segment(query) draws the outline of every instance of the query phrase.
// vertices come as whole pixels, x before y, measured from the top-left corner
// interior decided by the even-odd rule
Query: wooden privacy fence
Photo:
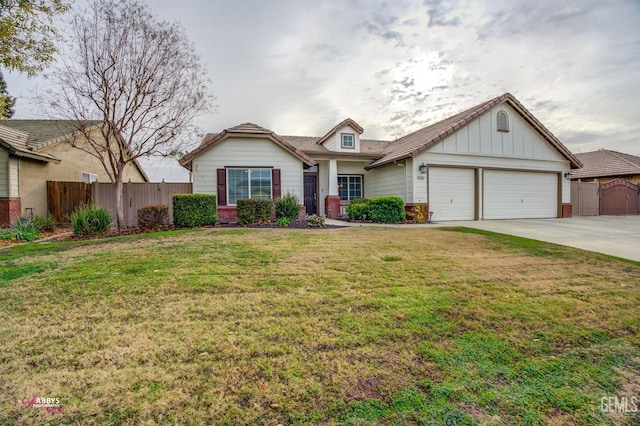
[[[599,202],[598,187],[598,181],[590,182],[573,181],[571,184],[571,193],[572,213],[576,216],[583,216],[598,215],[599,211],[598,206]]]
[[[48,182],[47,183],[47,194],[49,210],[58,222],[68,224],[70,216],[74,209],[84,202],[101,206],[110,211],[115,223],[116,217],[115,192],[115,184],[109,183],[97,183],[87,184],[79,182]],[[185,193],[192,193],[192,183],[170,183],[128,182],[123,184],[123,193],[124,217],[126,226],[137,226],[137,209],[148,206],[162,204],[169,206],[169,216],[172,223],[173,215],[172,198],[174,194]],[[80,191],[83,187],[85,192]]]
[[[639,186],[626,180],[618,178],[606,183],[601,183],[599,190],[599,198],[600,208],[599,213],[602,215],[633,215],[639,213],[640,201]]]
[[[74,210],[82,204],[91,204],[92,200],[92,185],[82,182],[69,182],[47,181],[47,202],[48,210],[53,216],[58,223],[66,223],[70,222],[70,217]]]

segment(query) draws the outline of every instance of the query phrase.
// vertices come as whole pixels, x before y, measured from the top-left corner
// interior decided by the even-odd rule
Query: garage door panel
[[[557,174],[551,173],[517,172],[513,171],[484,171],[483,190],[484,219],[547,218],[557,217],[558,187]]]
[[[475,171],[472,169],[431,167],[429,170],[429,210],[434,212],[433,221],[466,220],[474,220],[475,212]]]

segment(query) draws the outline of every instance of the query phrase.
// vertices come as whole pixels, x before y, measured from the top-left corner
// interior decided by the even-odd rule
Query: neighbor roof
[[[187,154],[178,161],[184,167],[191,169],[191,164],[193,159],[209,148],[217,144],[230,137],[237,136],[245,136],[250,137],[261,136],[266,137],[288,151],[307,165],[312,166],[317,163],[304,152],[291,144],[283,138],[272,131],[252,123],[245,123],[226,129],[217,134],[207,134],[203,139],[199,147]]]
[[[505,102],[512,107],[569,161],[572,169],[581,167],[580,161],[545,127],[508,92],[500,96],[426,127],[409,134],[388,145],[383,157],[364,168],[370,169],[418,155],[427,150],[489,111],[495,106]]]
[[[44,161],[59,163],[61,160],[50,154],[39,151],[46,147],[63,141],[69,138],[78,131],[77,121],[71,120],[3,120],[0,124],[0,143],[14,155]],[[95,120],[90,120],[83,123],[87,128],[98,127],[103,122]],[[137,160],[133,160],[135,165],[145,180],[149,181],[148,177]]]
[[[60,163],[59,159],[52,155],[36,152],[34,147],[29,145],[29,134],[24,132],[19,131],[4,125],[0,125],[0,146],[2,146],[6,149],[13,155],[42,161]],[[3,124],[8,122],[6,119]]]
[[[597,151],[575,154],[583,164],[583,168],[573,171],[571,178],[576,179],[606,177],[640,175],[640,157],[605,149],[602,149]]]

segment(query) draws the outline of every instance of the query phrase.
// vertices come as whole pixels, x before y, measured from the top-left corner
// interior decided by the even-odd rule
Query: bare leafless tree
[[[127,166],[138,158],[156,155],[170,156],[182,150],[185,138],[195,130],[193,123],[195,117],[209,110],[210,102],[207,90],[206,69],[180,24],[157,20],[147,5],[142,0],[93,0],[86,11],[76,13],[70,26],[69,47],[61,51],[58,64],[47,77],[54,84],[39,100],[49,116],[74,121],[79,136],[71,142],[73,146],[94,156],[102,163],[109,178],[116,184],[117,225],[120,230],[125,226],[122,194],[123,174]]]

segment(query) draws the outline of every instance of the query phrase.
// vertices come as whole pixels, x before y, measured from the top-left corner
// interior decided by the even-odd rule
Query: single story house
[[[83,137],[79,132],[74,131],[72,122],[61,120],[0,120],[0,226],[8,226],[21,217],[47,213],[47,181],[102,182],[111,182],[101,162],[95,157],[77,148],[72,147],[69,141],[74,138]],[[125,179],[135,182],[148,182],[148,177],[137,162],[125,169]],[[96,138],[100,135],[99,122],[95,122]]]
[[[601,149],[596,151],[574,154],[583,164],[582,168],[572,172],[571,176],[572,180],[590,181],[597,180],[601,183],[607,182],[617,178],[622,178],[636,184],[640,184],[640,157],[611,150]]]
[[[569,170],[581,167],[580,161],[513,96],[507,93],[393,141],[363,139],[363,128],[353,120],[346,118],[320,137],[283,136],[255,124],[245,123],[205,137],[199,146],[180,160],[180,164],[190,170],[194,193],[217,194],[220,222],[234,222],[236,200],[243,198],[275,198],[289,192],[302,199],[304,212],[335,218],[340,216],[345,205],[355,198],[389,195],[401,197],[409,207],[419,204],[434,212],[435,221],[495,219],[571,217]]]

